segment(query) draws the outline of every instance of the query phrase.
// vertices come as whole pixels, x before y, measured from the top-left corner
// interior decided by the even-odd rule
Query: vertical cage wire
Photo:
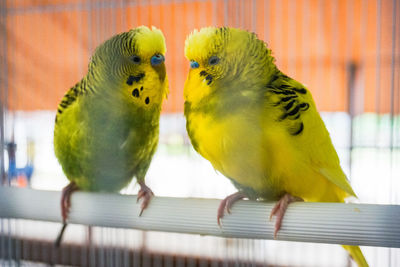
[[[0,183],[2,186],[6,184],[7,179],[5,171],[5,140],[4,136],[5,132],[5,112],[7,108],[8,90],[8,79],[7,56],[7,40],[6,36],[7,26],[7,10],[5,1],[1,1],[0,6],[0,33],[1,37],[0,46],[0,71],[1,69],[0,78],[0,145]],[[9,241],[9,233],[6,228],[6,226],[10,220],[1,218],[0,221],[0,235],[6,237],[1,239],[0,244],[0,253],[5,256],[4,261],[10,260],[10,255],[9,250],[11,249],[11,245]]]
[[[1,55],[0,62],[0,71],[1,69],[0,78],[0,89],[1,87],[0,96],[0,157],[0,182],[2,185],[5,184],[6,179],[5,168],[4,147],[5,148],[4,138],[5,128],[5,113],[8,96],[7,94],[8,82],[7,54],[7,40],[6,35],[7,24],[6,26],[7,18],[7,12],[6,3],[3,1],[1,1],[0,6],[0,15],[1,33],[0,31],[1,38],[0,51]]]
[[[399,113],[399,106],[396,107],[396,100],[400,97],[399,90],[399,86],[395,84],[397,79],[398,81],[398,77],[396,79],[396,72],[399,77],[398,65],[397,67],[395,62],[399,61],[397,49],[398,35],[399,28],[398,15],[399,17],[398,6],[399,4],[397,0],[393,0],[392,23],[392,36],[391,57],[391,61],[390,90],[390,128],[391,126],[390,133],[390,169],[393,170],[394,164],[394,155],[395,143],[394,143],[396,131],[395,124],[395,116]],[[393,184],[394,177],[392,172],[391,183],[391,192],[390,190],[391,201],[395,201],[395,193],[393,188]],[[399,63],[397,62],[397,66]]]

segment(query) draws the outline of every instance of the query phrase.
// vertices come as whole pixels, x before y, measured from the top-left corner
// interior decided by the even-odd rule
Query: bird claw
[[[219,226],[221,226],[221,221],[220,221],[224,215],[224,211],[226,206],[226,198],[223,200],[222,200],[219,206],[217,213],[217,221]]]
[[[141,204],[141,211],[139,215],[140,216],[141,216],[144,210],[145,209],[146,209],[149,204],[151,199],[154,195],[154,194],[150,188],[143,182],[139,182],[141,188],[140,189],[137,196],[137,204],[141,198],[143,200]]]
[[[237,201],[246,197],[243,193],[239,192],[237,192],[228,196],[224,199],[221,202],[218,209],[217,216],[217,221],[219,226],[221,226],[221,219],[223,218],[225,210],[226,210],[229,215],[231,213],[231,209],[234,203]]]
[[[278,231],[279,231],[282,225],[283,219],[284,216],[289,204],[293,202],[299,201],[303,201],[304,200],[298,197],[295,197],[287,193],[275,204],[275,205],[271,211],[270,216],[270,220],[271,222],[273,216],[276,216],[276,220],[274,234],[274,239],[276,239]]]
[[[71,202],[71,196],[73,192],[78,190],[79,189],[75,183],[74,182],[70,182],[67,186],[63,188],[61,196],[61,210],[63,222],[65,224],[70,210]]]

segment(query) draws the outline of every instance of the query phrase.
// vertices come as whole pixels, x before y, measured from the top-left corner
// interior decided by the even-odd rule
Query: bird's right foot
[[[231,210],[231,208],[235,202],[246,197],[242,192],[237,192],[228,196],[224,199],[221,202],[218,209],[217,217],[218,225],[221,225],[220,220],[223,218],[225,210],[230,214]]]
[[[138,200],[143,199],[141,205],[141,211],[139,215],[140,216],[141,216],[144,210],[145,209],[146,209],[149,204],[151,199],[154,195],[154,194],[150,188],[143,182],[139,182],[140,188],[140,189],[137,196],[137,201],[140,201]]]

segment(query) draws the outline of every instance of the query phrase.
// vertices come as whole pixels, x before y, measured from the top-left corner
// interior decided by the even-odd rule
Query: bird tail
[[[369,266],[360,249],[358,246],[342,245],[343,248],[348,251],[353,260],[356,262],[359,267],[367,267]]]

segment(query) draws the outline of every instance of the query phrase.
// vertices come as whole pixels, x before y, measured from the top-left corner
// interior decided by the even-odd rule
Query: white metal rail
[[[270,202],[238,201],[234,206],[231,214],[224,216],[221,227],[217,225],[216,214],[220,200],[208,199],[154,197],[143,215],[139,218],[140,206],[136,202],[136,196],[100,193],[75,192],[72,197],[72,205],[68,222],[73,223],[108,227],[129,228],[148,230],[242,238],[263,239],[273,239],[274,221],[269,221],[269,215],[274,203]],[[284,219],[282,227],[278,234],[277,239],[282,240],[387,247],[400,247],[400,205],[390,205],[353,204],[333,203],[305,203],[299,202],[290,204]],[[0,187],[0,218],[14,218],[61,222],[60,209],[60,192],[4,187]]]

